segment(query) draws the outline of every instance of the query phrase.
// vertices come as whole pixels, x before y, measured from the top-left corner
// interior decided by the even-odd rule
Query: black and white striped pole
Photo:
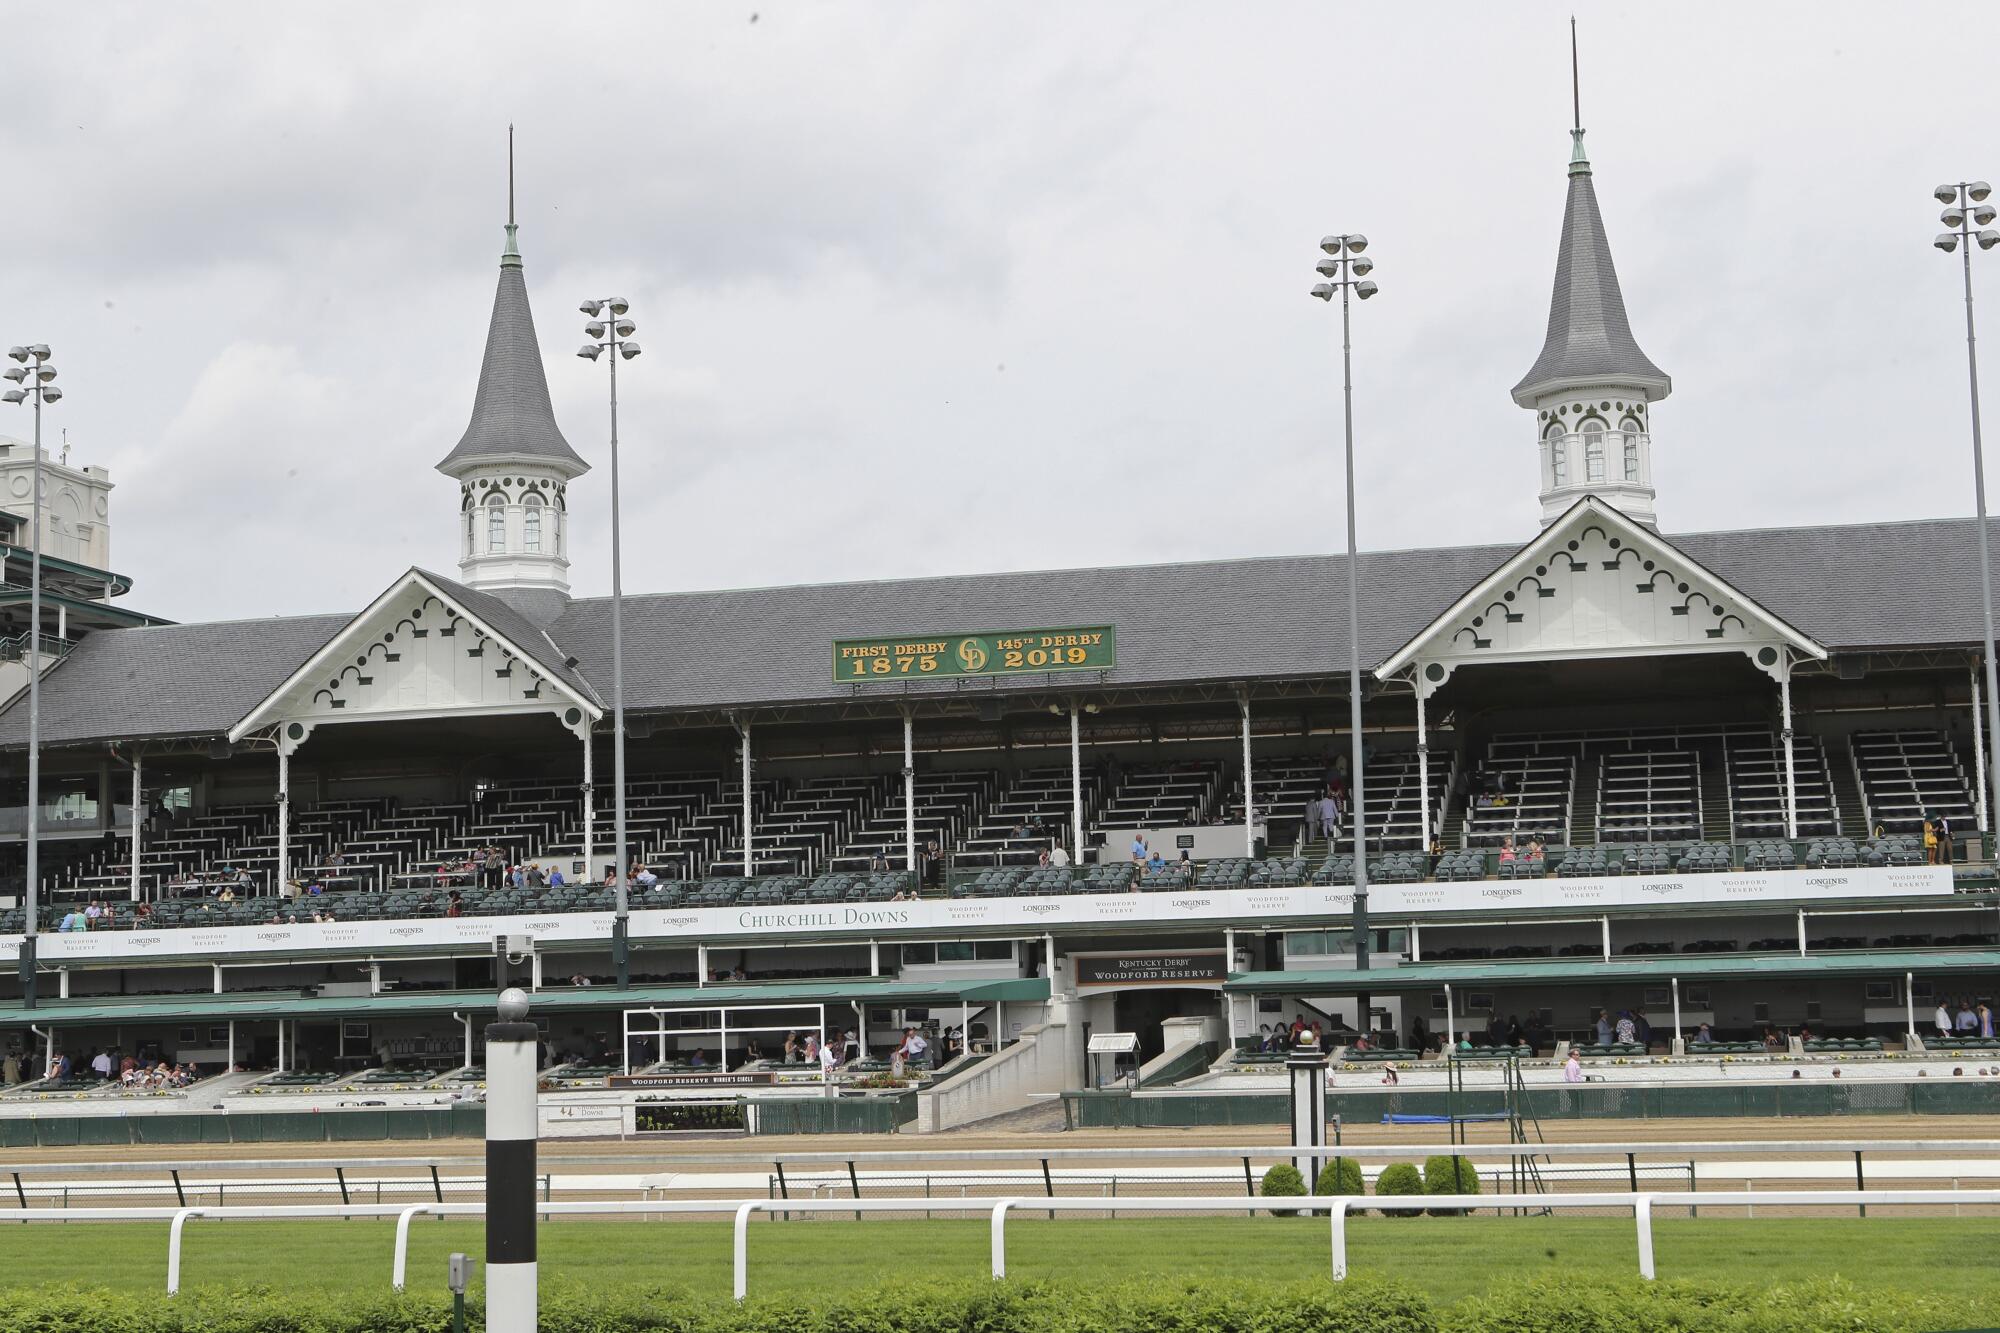
[[[520,988],[508,988],[498,996],[498,1021],[486,1026],[486,1297],[488,1333],[535,1333],[538,1322],[537,1221],[535,1191],[538,1128],[537,1027],[528,1020],[529,998]]]

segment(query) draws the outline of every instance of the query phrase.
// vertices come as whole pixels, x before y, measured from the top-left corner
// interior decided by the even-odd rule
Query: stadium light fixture
[[[622,990],[630,987],[629,910],[630,861],[629,857],[622,617],[622,559],[617,380],[618,363],[639,355],[639,345],[629,341],[637,326],[625,317],[631,306],[625,297],[586,300],[578,307],[589,319],[584,331],[589,340],[577,354],[595,363],[607,350],[610,355],[609,425],[612,585],[612,676],[614,792],[614,847],[615,905],[613,951],[617,985]],[[607,310],[612,318],[608,322],[600,317]]]
[[[6,355],[18,364],[5,372],[6,378],[19,386],[0,394],[0,400],[17,405],[32,400],[34,412],[31,485],[32,503],[30,530],[30,618],[25,656],[29,671],[29,698],[27,751],[25,916],[24,936],[19,955],[19,974],[24,1008],[37,1006],[36,967],[39,903],[40,727],[39,683],[42,672],[43,640],[41,629],[42,507],[42,409],[61,400],[64,392],[52,383],[58,376],[48,344],[12,345]]]
[[[1347,548],[1348,675],[1350,739],[1350,802],[1354,868],[1352,918],[1356,971],[1366,974],[1370,965],[1368,895],[1366,801],[1362,729],[1362,683],[1359,644],[1358,569],[1354,451],[1350,294],[1364,301],[1377,293],[1377,284],[1362,277],[1373,269],[1374,262],[1360,257],[1369,244],[1366,237],[1357,233],[1325,236],[1319,246],[1326,256],[1314,268],[1330,280],[1313,286],[1311,294],[1330,303],[1336,290],[1340,293]],[[1356,997],[1356,1029],[1371,1032],[1371,1006],[1363,975]]]
[[[1974,243],[1983,251],[2000,242],[2000,233],[1983,227],[1993,219],[1994,209],[1982,203],[1992,193],[1989,183],[1978,180],[1938,186],[1933,194],[1947,205],[1941,216],[1952,231],[1938,235],[1933,243],[1948,254],[1956,250],[1961,254],[1965,311],[1978,556],[1984,619],[1981,645],[1987,701],[1988,732],[1984,764],[1986,802],[2000,800],[2000,670],[1996,670],[1993,595],[1985,485],[1982,428],[1979,394],[1971,262]],[[1989,804],[1982,803],[1979,813],[1979,829],[1989,832]],[[1983,229],[1974,232],[1974,222]]]

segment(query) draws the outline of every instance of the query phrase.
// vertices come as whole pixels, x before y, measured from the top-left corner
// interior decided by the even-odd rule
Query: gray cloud
[[[1383,295],[1356,316],[1362,540],[1374,547],[1525,538],[1535,524],[1533,423],[1505,395],[1539,346],[1560,217],[1568,119],[1566,7],[1453,4],[1408,11],[1279,4],[1226,15],[1197,5],[773,6],[746,6],[57,6],[0,54],[10,104],[0,340],[56,344],[70,396],[49,420],[114,475],[114,562],[140,578],[132,604],[183,618],[358,607],[404,564],[454,565],[455,487],[430,471],[467,416],[502,236],[504,125],[520,124],[522,242],[559,417],[596,471],[576,489],[578,591],[608,585],[602,370],[573,359],[577,299],[616,290],[633,296],[647,353],[622,381],[630,587],[655,589],[1328,550],[1341,543],[1336,319],[1304,295],[1321,232],[1356,227],[1375,237]],[[1587,142],[1638,338],[1677,386],[1655,417],[1662,521],[1672,530],[1970,512],[1957,268],[1928,248],[1933,179],[1998,172],[1970,119],[1940,115],[1940,89],[1980,88],[2000,17],[1956,8],[1952,40],[1868,5],[1583,7]]]

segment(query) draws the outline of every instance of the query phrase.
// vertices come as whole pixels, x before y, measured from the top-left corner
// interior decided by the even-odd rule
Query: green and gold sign
[[[834,678],[840,683],[916,678],[1007,675],[1079,670],[1104,670],[1115,666],[1115,630],[1109,626],[838,640],[833,643]]]

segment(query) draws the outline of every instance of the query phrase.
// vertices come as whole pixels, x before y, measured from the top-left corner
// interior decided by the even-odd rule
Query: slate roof
[[[627,706],[637,711],[716,709],[851,699],[856,689],[831,679],[831,640],[881,634],[966,632],[1107,623],[1117,626],[1119,663],[1103,683],[1120,687],[1331,675],[1346,661],[1343,557],[1278,558],[629,596],[626,600]],[[1982,632],[1974,521],[1968,518],[1676,535],[1672,544],[1831,651],[1970,646]],[[231,728],[352,618],[343,615],[188,624],[100,632],[88,637],[43,682],[44,738],[52,746],[138,736],[218,735]],[[1510,544],[1362,553],[1363,665],[1375,667],[1519,548]],[[549,629],[554,646],[500,598],[425,574],[472,612],[590,697],[609,703],[609,601],[579,599]],[[25,743],[25,694],[0,713],[0,749]],[[970,682],[964,692],[1048,689],[1048,676]],[[912,693],[957,694],[950,682],[911,682]],[[576,672],[560,666],[563,651],[581,658]],[[871,694],[900,693],[895,685],[863,687]]]
[[[62,662],[44,675],[41,688],[43,739],[50,746],[137,736],[166,737],[221,735],[294,672],[352,618],[347,615],[316,615],[144,627],[95,633],[83,639]],[[0,717],[0,747],[23,747],[27,741],[27,692],[23,689]]]
[[[514,227],[509,226],[508,252],[503,258],[471,419],[461,440],[436,467],[455,477],[463,467],[482,460],[525,457],[565,466],[578,476],[589,467],[570,447],[556,423],[519,257],[513,242]]]
[[[1545,343],[1535,363],[1511,392],[1518,405],[1531,408],[1538,396],[1572,383],[1613,381],[1646,389],[1649,402],[1670,394],[1672,381],[1639,348],[1632,334],[1587,161],[1582,156],[1582,130],[1577,130],[1557,262]]]

